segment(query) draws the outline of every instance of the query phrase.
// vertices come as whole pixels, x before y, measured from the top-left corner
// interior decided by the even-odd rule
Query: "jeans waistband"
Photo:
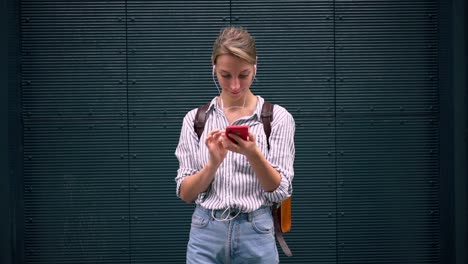
[[[207,209],[201,206],[202,205],[197,205],[195,209],[207,215],[211,218],[215,217],[215,220],[223,219],[228,220],[239,219],[244,219],[250,222],[256,216],[266,213],[271,213],[271,207],[269,206],[262,206],[259,208],[251,212],[239,212],[239,209],[232,208],[220,209]]]

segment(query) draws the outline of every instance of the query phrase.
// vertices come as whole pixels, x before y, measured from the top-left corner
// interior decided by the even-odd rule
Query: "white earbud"
[[[256,58],[254,66],[254,78],[255,78],[257,71],[258,56],[256,56]]]
[[[221,94],[221,91],[216,81],[215,74],[215,66],[213,63],[212,72],[212,78],[215,85],[217,89],[219,94]]]

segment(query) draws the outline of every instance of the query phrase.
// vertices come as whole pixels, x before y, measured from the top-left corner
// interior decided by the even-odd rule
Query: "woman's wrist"
[[[211,160],[208,160],[208,161],[205,166],[205,170],[208,172],[212,172],[214,174],[218,168],[220,164],[221,163],[217,163]]]
[[[254,147],[256,148],[252,151],[247,152],[245,155],[249,161],[254,161],[262,158],[263,154],[258,147]]]

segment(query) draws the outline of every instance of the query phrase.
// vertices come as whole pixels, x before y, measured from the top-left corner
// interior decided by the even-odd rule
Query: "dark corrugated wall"
[[[439,259],[439,163],[438,107],[437,20],[437,1],[354,1],[351,6],[348,1],[336,1],[335,6],[335,36],[336,118],[337,180],[337,219],[338,263],[438,263]]]
[[[293,207],[293,231],[286,236],[295,256],[289,259],[282,257],[282,263],[439,263],[439,207],[437,37],[437,1],[101,1],[26,1],[21,1],[22,82],[24,169],[24,243],[27,263],[183,263],[192,207],[175,198],[175,177],[177,162],[173,154],[178,138],[181,121],[186,111],[204,103],[217,93],[211,80],[210,49],[218,30],[229,23],[246,26],[257,39],[259,61],[257,80],[251,89],[269,100],[287,107],[297,121],[297,152]]]
[[[129,220],[130,204],[129,182],[130,178],[127,83],[126,7],[124,1],[21,1],[22,35],[22,92],[24,139],[24,179],[25,257],[26,263],[128,263],[130,259],[129,242],[130,224]]]

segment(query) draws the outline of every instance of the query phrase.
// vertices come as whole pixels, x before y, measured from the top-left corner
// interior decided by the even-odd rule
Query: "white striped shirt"
[[[220,165],[210,186],[205,192],[199,194],[196,203],[208,209],[216,209],[235,208],[245,212],[251,212],[263,205],[269,206],[273,203],[279,203],[292,193],[292,182],[294,175],[293,165],[295,156],[294,134],[295,130],[295,122],[291,114],[284,108],[278,105],[274,105],[273,114],[273,120],[271,124],[271,134],[269,139],[270,147],[268,151],[267,140],[261,119],[261,111],[264,101],[262,97],[258,96],[256,109],[252,116],[246,116],[235,121],[232,125],[249,125],[249,131],[255,135],[257,145],[270,163],[281,174],[281,181],[279,187],[271,192],[264,191],[245,155],[229,151],[225,159]],[[183,121],[179,142],[175,154],[179,161],[179,168],[175,179],[177,184],[177,194],[179,197],[180,185],[185,178],[201,170],[208,161],[209,156],[208,149],[204,142],[206,136],[210,131],[218,129],[225,129],[228,124],[225,114],[217,105],[217,96],[212,101],[207,111],[205,128],[199,140],[194,128],[194,120],[198,108],[193,109],[186,114]]]

